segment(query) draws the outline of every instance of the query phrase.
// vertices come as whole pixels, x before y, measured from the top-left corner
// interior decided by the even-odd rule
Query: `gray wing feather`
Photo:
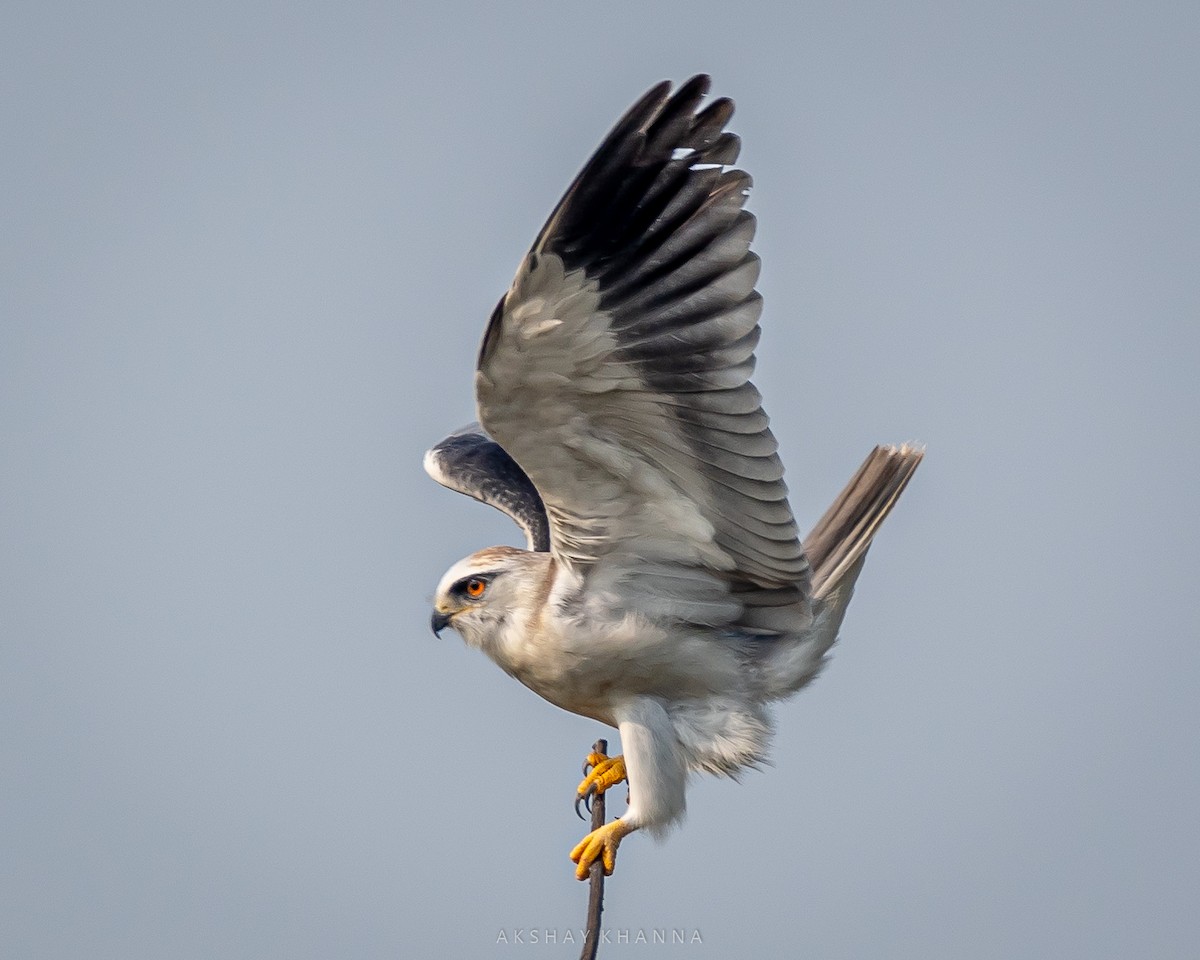
[[[476,385],[481,419],[539,488],[550,520],[552,549],[562,562],[580,569],[613,555],[699,567],[719,576],[743,606],[770,608],[804,601],[810,571],[787,500],[782,468],[758,392],[749,381],[759,336],[758,258],[749,251],[756,221],[743,207],[751,179],[741,170],[723,169],[738,155],[739,139],[723,129],[734,109],[731,100],[717,99],[699,111],[709,80],[699,75],[673,93],[665,82],[648,92],[617,124],[558,203],[489,324],[481,348]],[[692,503],[694,513],[678,518],[674,545],[660,522],[672,497]]]
[[[530,479],[500,445],[490,438],[478,423],[472,423],[454,432],[427,452],[424,461],[426,472],[442,485],[501,510],[516,522],[526,534],[528,549],[545,553],[550,548],[549,527],[542,500]]]

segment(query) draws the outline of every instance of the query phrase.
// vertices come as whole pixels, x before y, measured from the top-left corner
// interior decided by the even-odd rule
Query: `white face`
[[[435,634],[448,627],[455,630],[472,646],[483,646],[505,622],[514,605],[521,578],[520,564],[512,558],[492,550],[485,550],[459,561],[448,570],[438,585],[431,622]]]

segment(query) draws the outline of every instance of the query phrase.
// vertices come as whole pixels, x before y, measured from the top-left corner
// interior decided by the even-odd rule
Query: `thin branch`
[[[587,911],[586,931],[580,960],[596,960],[600,935],[605,877],[602,857],[598,857],[591,865],[589,871],[589,895]],[[606,823],[605,797],[603,792],[598,792],[593,797],[591,811],[591,830],[597,830]],[[608,744],[606,740],[600,739],[593,745],[593,751],[607,756]]]

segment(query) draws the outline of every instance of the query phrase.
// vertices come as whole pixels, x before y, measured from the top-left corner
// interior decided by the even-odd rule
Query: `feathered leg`
[[[607,876],[613,872],[618,845],[630,832],[646,827],[653,833],[661,833],[684,815],[686,804],[685,792],[687,767],[672,724],[662,704],[654,698],[635,698],[618,705],[613,711],[620,734],[629,786],[629,806],[623,816],[588,834],[571,852],[570,857],[577,864],[576,875],[580,880],[586,879],[592,863],[600,858]]]

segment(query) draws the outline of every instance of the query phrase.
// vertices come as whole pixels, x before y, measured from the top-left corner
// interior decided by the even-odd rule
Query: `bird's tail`
[[[792,635],[793,642],[776,645],[765,672],[767,696],[774,699],[785,698],[808,683],[820,672],[837,637],[849,601],[873,537],[895,503],[923,457],[923,449],[907,446],[876,446],[806,539],[803,546],[811,567],[811,594],[814,619],[810,629]]]
[[[905,444],[900,446],[879,445],[870,453],[857,472],[805,539],[804,548],[811,566],[813,598],[840,613],[844,610],[875,533],[895,504],[924,456],[924,449]]]

